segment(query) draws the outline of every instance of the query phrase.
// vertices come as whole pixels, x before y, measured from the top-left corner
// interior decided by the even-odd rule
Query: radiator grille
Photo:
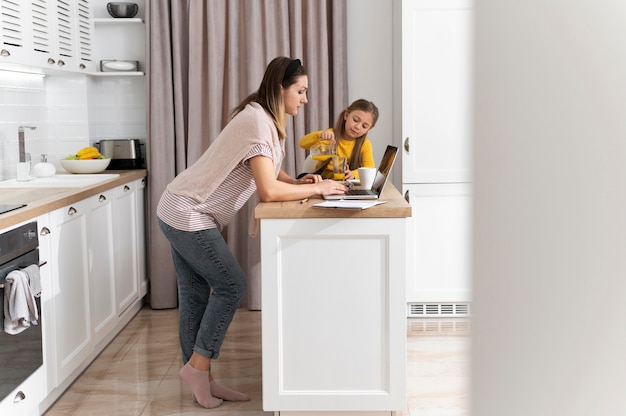
[[[461,318],[457,319],[408,319],[407,329],[408,335],[444,335],[465,336],[470,334],[470,323],[469,318]]]
[[[408,303],[408,317],[458,317],[462,316],[465,317],[471,315],[471,305],[468,303]]]

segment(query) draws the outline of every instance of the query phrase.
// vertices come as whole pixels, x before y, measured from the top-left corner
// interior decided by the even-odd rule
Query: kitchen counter
[[[0,229],[4,229],[34,218],[38,216],[81,200],[117,186],[145,177],[148,172],[144,169],[136,170],[107,170],[102,173],[117,173],[121,176],[94,185],[81,188],[5,188],[0,191],[0,204],[27,204],[27,206],[4,214],[0,214]]]
[[[290,218],[403,218],[411,216],[411,207],[401,195],[391,182],[388,182],[384,188],[381,198],[385,203],[374,207],[363,210],[339,209],[318,208],[312,205],[325,201],[320,197],[314,198],[309,198],[307,202],[301,203],[298,201],[259,203],[255,210],[255,216],[260,219],[283,218],[283,219]]]
[[[262,322],[263,410],[274,412],[274,416],[331,416],[343,411],[346,415],[375,416],[389,416],[406,408],[406,279],[406,223],[412,209],[390,182],[381,196],[386,203],[363,210],[317,208],[312,205],[324,200],[315,197],[307,201],[264,203],[257,204],[255,214],[261,224]]]

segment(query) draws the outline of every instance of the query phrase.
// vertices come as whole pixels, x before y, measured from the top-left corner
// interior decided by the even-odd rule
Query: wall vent
[[[457,319],[437,319],[433,320],[429,319],[409,319],[408,322],[407,329],[408,335],[443,335],[466,336],[470,334],[470,322],[469,318],[459,318]]]
[[[408,303],[408,317],[466,317],[471,315],[471,307],[470,303]]]

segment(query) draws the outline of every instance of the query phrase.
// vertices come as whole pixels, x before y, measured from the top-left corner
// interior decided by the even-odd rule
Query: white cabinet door
[[[53,282],[54,302],[54,321],[57,329],[55,338],[56,354],[56,385],[67,377],[89,356],[92,349],[89,277],[88,260],[90,256],[88,234],[88,214],[90,210],[89,200],[84,200],[54,211],[50,215],[51,258],[55,260],[51,268]]]
[[[0,63],[27,63],[30,53],[28,46],[31,42],[30,17],[29,3],[18,0],[0,0]]]
[[[115,287],[117,310],[119,316],[138,298],[137,255],[137,202],[135,196],[135,181],[115,188],[113,196],[114,200],[113,205],[113,233],[115,248]]]
[[[107,336],[117,323],[116,319],[117,315],[116,310],[115,293],[114,248],[113,231],[111,225],[114,221],[113,205],[114,199],[113,192],[107,191],[88,199],[90,208],[88,220],[88,250],[89,256],[88,260],[90,291],[91,320],[94,342],[97,342]]]
[[[146,178],[141,179],[136,181],[136,190],[135,194],[136,202],[137,241],[137,275],[139,287],[139,296],[142,297],[147,294],[148,286],[146,270],[146,242],[145,209],[145,196]]]
[[[77,53],[78,43],[76,31],[76,5],[74,0],[31,0],[31,28],[33,32],[31,52],[35,58],[35,65],[42,68],[58,70],[77,70]]]
[[[263,360],[263,407],[265,411],[276,411],[283,415],[355,415],[390,415],[391,411],[404,409],[406,402],[406,321],[404,317],[405,256],[406,218],[304,219],[262,219],[261,226]]]
[[[470,182],[471,83],[472,29],[472,0],[402,0],[402,83],[403,183],[431,183]]]
[[[55,387],[56,373],[56,358],[55,333],[57,329],[54,318],[54,290],[52,268],[56,260],[52,261],[52,245],[50,215],[46,214],[38,217],[39,250],[40,276],[42,286],[41,305],[42,344],[43,348],[43,359],[45,370],[44,397]]]
[[[471,301],[470,254],[471,184],[404,184],[403,191],[412,206],[412,217],[408,219],[407,246],[411,251],[407,253],[407,303],[415,303],[448,304],[458,302],[467,302]]]

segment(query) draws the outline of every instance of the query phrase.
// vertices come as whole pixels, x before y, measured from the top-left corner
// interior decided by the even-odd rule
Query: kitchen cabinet
[[[412,248],[414,256],[407,256],[407,275],[414,277],[407,280],[407,298],[418,305],[410,305],[409,316],[426,316],[469,313],[466,302],[471,298],[471,284],[468,271],[470,267],[470,224],[471,184],[404,184],[403,192],[411,203],[413,214],[407,221],[408,234],[407,246]]]
[[[93,57],[93,21],[90,0],[33,0],[27,1],[3,0],[0,4],[2,19],[2,51],[0,51],[1,62],[21,65],[55,71],[85,72],[94,70],[95,64]]]
[[[31,47],[34,59],[34,66],[43,68],[76,72],[80,69],[87,70],[91,60],[91,38],[93,30],[89,0],[31,0],[31,27],[33,34]]]
[[[147,241],[146,230],[145,198],[147,178],[143,178],[135,181],[136,189],[135,193],[136,205],[136,213],[137,235],[138,237],[136,246],[137,266],[137,276],[139,287],[139,297],[142,298],[147,295],[148,289],[147,273],[146,242]]]
[[[41,299],[42,323],[43,365],[0,404],[0,414],[23,415],[41,415],[50,407],[141,309],[147,285],[145,269],[145,215],[144,211],[145,170],[120,171],[119,177],[81,188],[48,189],[26,188],[4,189],[0,196],[3,203],[24,201],[28,206],[0,215],[0,226],[7,230],[38,219],[40,270],[43,290]],[[121,270],[116,261],[127,261],[134,270],[127,275],[134,280],[129,285],[131,296],[118,297],[116,270]],[[135,247],[117,243],[134,234]],[[121,299],[135,299],[124,304],[123,311],[117,309]],[[121,256],[130,249],[129,257]],[[118,217],[122,225],[117,227]],[[20,391],[26,398],[21,400]]]
[[[92,342],[90,294],[89,279],[89,258],[95,254],[90,252],[88,235],[89,223],[90,200],[83,200],[50,212],[51,259],[55,259],[51,264],[54,300],[52,316],[55,328],[51,341],[54,345],[55,357],[53,364],[53,387],[59,386],[60,381],[70,376],[90,354],[93,347]]]
[[[39,0],[20,1],[12,0],[1,0],[0,5],[0,18],[2,24],[0,28],[0,63],[56,70],[72,71],[78,68],[79,56],[85,56],[84,51],[90,49],[90,30],[93,26],[90,15],[89,0],[57,0],[53,1]]]
[[[48,263],[50,258],[48,232],[46,226],[48,219],[48,214],[37,217],[38,228],[40,276],[42,287],[40,317],[40,323],[42,331],[43,364],[11,393],[4,400],[0,401],[0,415],[23,416],[40,416],[39,404],[45,396],[47,381],[46,377],[47,373],[46,364],[54,358],[46,353],[48,328],[51,318],[47,315],[50,311],[50,302],[52,298],[52,288]]]
[[[28,46],[30,42],[31,36],[30,30],[26,30],[29,26],[29,8],[30,2],[26,2],[19,0],[0,0],[0,63],[26,63],[30,55]]]
[[[408,316],[448,316],[468,314],[471,297],[468,255],[470,249],[469,224],[471,193],[471,137],[471,73],[473,4],[471,0],[402,0],[401,13],[395,13],[401,21],[402,39],[401,55],[402,107],[402,190],[414,213],[408,224],[412,230],[407,247],[408,270],[407,289]]]
[[[116,288],[115,282],[117,269],[116,264],[116,244],[114,228],[116,222],[115,195],[115,190],[108,190],[88,199],[88,251],[89,255],[88,262],[88,277],[90,290],[91,322],[93,341],[97,342],[103,339],[116,324],[115,317],[117,316],[115,292]]]
[[[406,321],[404,307],[406,262],[404,249],[407,235],[406,217],[411,215],[411,209],[392,184],[387,184],[381,197],[387,203],[361,211],[316,208],[312,205],[320,199],[307,202],[261,203],[255,208],[255,217],[260,220],[262,283],[262,326],[263,410],[282,416],[311,416],[334,415],[390,416],[406,408]],[[303,267],[303,259],[309,259],[309,267]]]
[[[137,214],[138,210],[136,196],[136,182],[131,182],[113,190],[112,194],[113,202],[113,215],[116,221],[111,221],[115,248],[114,280],[115,284],[115,295],[116,311],[119,316],[139,297],[138,256],[138,235]]]
[[[0,415],[15,416],[40,416],[39,404],[44,395],[44,385],[45,371],[43,366],[37,370],[27,379],[10,395],[0,402]]]

